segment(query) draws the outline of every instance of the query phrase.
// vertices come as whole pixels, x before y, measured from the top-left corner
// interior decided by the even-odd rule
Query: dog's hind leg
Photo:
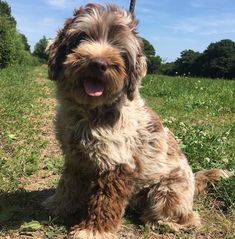
[[[118,228],[121,219],[128,201],[131,195],[133,190],[134,181],[134,172],[126,165],[120,165],[114,170],[103,173],[98,180],[97,186],[94,188],[94,192],[91,197],[88,203],[88,214],[85,220],[81,223],[73,228],[69,235],[69,238],[78,239],[112,239],[117,238],[115,234]]]
[[[158,224],[167,224],[172,230],[177,231],[180,229],[185,229],[189,227],[200,227],[200,221],[199,217],[196,212],[193,211],[193,199],[195,187],[194,186],[193,174],[191,172],[186,173],[183,169],[177,168],[171,171],[169,175],[164,176],[160,179],[158,183],[152,185],[145,189],[144,192],[140,193],[141,204],[146,205],[142,212],[141,219],[144,223],[154,226]]]

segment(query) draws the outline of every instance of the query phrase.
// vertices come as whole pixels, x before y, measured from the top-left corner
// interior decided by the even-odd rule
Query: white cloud
[[[74,6],[74,5],[79,3],[79,1],[71,0],[46,0],[46,3],[54,7],[58,8],[62,8],[62,9],[67,7],[68,6]]]
[[[56,19],[50,17],[46,17],[42,19],[40,23],[40,26],[47,27],[48,26],[55,25],[56,21]]]
[[[151,10],[147,8],[141,8],[140,11],[144,13],[149,13]]]
[[[47,2],[48,4],[56,7],[63,8],[65,5],[67,1],[68,0],[47,0]]]
[[[180,21],[173,26],[169,27],[172,28],[175,32],[188,33],[194,33],[200,35],[210,35],[222,33],[233,33],[235,28],[235,20],[234,16],[228,15],[222,15],[220,16],[210,16],[204,17],[206,16],[192,18],[188,18]]]
[[[200,28],[200,26],[193,24],[187,21],[182,21],[180,22],[174,26],[172,27],[175,32],[193,33],[198,31]]]
[[[222,6],[225,4],[228,4],[226,3],[232,0],[190,0],[190,2],[189,2],[192,7],[197,8],[209,8],[211,9],[215,7]]]

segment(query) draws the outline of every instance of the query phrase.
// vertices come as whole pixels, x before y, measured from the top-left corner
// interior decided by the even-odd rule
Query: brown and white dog
[[[56,81],[57,89],[58,109],[56,119],[56,133],[65,157],[64,169],[55,194],[44,202],[45,206],[55,214],[65,215],[78,211],[84,211],[84,218],[81,223],[73,228],[70,234],[70,238],[89,239],[110,239],[114,237],[127,205],[138,210],[142,221],[149,224],[166,223],[174,229],[191,226],[200,226],[200,220],[197,213],[193,211],[193,200],[195,193],[203,189],[210,180],[215,180],[224,174],[222,170],[205,170],[194,175],[185,156],[178,146],[173,134],[163,126],[158,116],[147,107],[139,92],[141,80],[146,75],[146,61],[143,52],[143,43],[136,31],[137,22],[134,15],[125,10],[112,5],[103,6],[94,4],[89,4],[74,12],[74,16],[66,21],[63,29],[59,31],[57,36],[48,48],[49,58],[49,79]]]

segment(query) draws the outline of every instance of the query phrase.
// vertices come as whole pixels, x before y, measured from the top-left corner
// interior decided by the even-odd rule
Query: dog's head
[[[72,95],[78,103],[95,106],[104,104],[112,101],[121,94],[126,94],[129,100],[133,100],[141,79],[146,74],[146,62],[143,53],[143,44],[141,39],[137,34],[136,30],[137,22],[135,18],[131,13],[112,5],[103,6],[94,4],[89,4],[84,7],[82,7],[74,12],[74,16],[66,21],[63,29],[59,31],[58,35],[48,48],[49,58],[48,64],[49,66],[49,78],[58,81],[64,88],[70,96]]]

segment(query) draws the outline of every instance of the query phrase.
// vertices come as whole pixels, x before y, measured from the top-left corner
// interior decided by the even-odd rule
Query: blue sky
[[[140,22],[138,28],[140,35],[149,40],[155,48],[157,55],[160,55],[164,60],[171,61],[180,56],[180,52],[186,49],[191,49],[202,52],[207,47],[209,43],[228,38],[235,41],[235,0],[136,0],[136,6],[135,13]],[[13,15],[17,21],[17,26],[18,30],[26,35],[30,44],[32,49],[37,41],[44,35],[47,37],[51,37],[55,36],[58,29],[62,26],[65,19],[71,16],[74,8],[87,3],[91,1],[81,0],[7,0],[11,7]],[[91,2],[106,3],[114,3],[125,8],[129,8],[129,0],[114,0],[110,1],[100,0],[92,0]]]

